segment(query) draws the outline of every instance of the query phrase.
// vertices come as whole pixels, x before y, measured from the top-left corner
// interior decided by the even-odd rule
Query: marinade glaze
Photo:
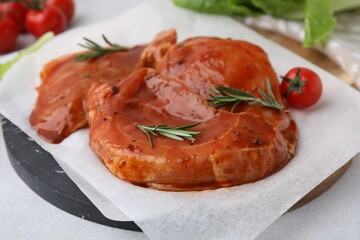
[[[75,58],[79,54],[73,54],[56,59],[47,64],[41,73],[42,84],[37,88],[39,94],[35,107],[30,117],[30,122],[33,128],[46,140],[52,143],[59,143],[65,138],[73,132],[88,125],[87,120],[86,113],[84,109],[84,102],[90,86],[95,83],[113,82],[114,83],[129,75],[133,71],[141,66],[140,61],[140,57],[144,47],[140,46],[127,51],[124,51],[108,54],[93,60],[81,62],[75,62]]]
[[[30,124],[42,138],[51,143],[58,143],[77,130],[88,126],[87,114],[85,108],[85,99],[91,85],[95,83],[115,83],[120,81],[134,71],[159,58],[165,53],[168,47],[176,42],[176,34],[174,30],[167,30],[159,33],[149,45],[145,46],[137,46],[128,50],[109,53],[100,57],[76,63],[75,58],[82,53],[78,53],[61,57],[50,62],[44,67],[41,73],[41,85],[37,88],[39,95],[35,106],[30,117]],[[143,52],[146,46],[147,51]]]
[[[248,42],[239,40],[198,37],[196,38],[190,38],[172,46],[168,49],[167,53],[158,65],[157,71],[164,75],[175,77],[180,80],[187,86],[205,99],[209,98],[210,89],[214,89],[219,86],[226,86],[247,91],[253,95],[261,98],[257,88],[266,90],[266,79],[269,79],[272,86],[272,90],[278,102],[283,103],[276,74],[273,69],[264,50],[258,46]],[[242,103],[234,110],[237,112],[250,112],[262,117],[273,124],[281,131],[288,143],[289,150],[294,153],[297,141],[298,131],[295,123],[292,119],[288,111],[282,111],[257,105],[250,105],[246,103]],[[224,109],[230,110],[230,106]]]
[[[159,58],[150,58],[146,65],[156,69],[144,68],[136,71],[119,83],[95,84],[91,89],[87,97],[87,109],[89,114],[90,146],[112,173],[121,179],[143,186],[164,190],[180,191],[210,189],[237,185],[261,179],[282,168],[291,158],[295,150],[298,131],[288,112],[244,103],[239,104],[235,112],[231,113],[228,107],[215,109],[208,104],[206,100],[209,96],[210,89],[220,86],[228,86],[244,90],[260,97],[257,91],[258,87],[265,90],[265,81],[269,79],[276,99],[283,104],[280,94],[277,79],[264,51],[260,48],[248,42],[223,39],[202,37],[189,39],[167,48],[166,54]],[[154,137],[154,147],[150,146],[146,135],[136,127],[136,124],[149,125],[164,124],[174,126],[189,124],[196,122],[202,123],[191,130],[202,132],[194,143],[187,141],[178,141],[163,137]]]

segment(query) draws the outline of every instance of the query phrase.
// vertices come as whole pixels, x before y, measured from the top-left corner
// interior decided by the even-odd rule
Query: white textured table
[[[104,226],[84,220],[69,214],[51,205],[31,191],[16,174],[12,168],[7,156],[1,130],[0,138],[0,239],[8,240],[43,239],[101,239],[105,240],[118,239],[124,240],[131,239],[148,239],[141,233],[131,232]],[[303,239],[315,240],[320,239],[334,240],[339,239],[360,239],[360,161],[354,161],[351,167],[335,185],[314,201],[290,213],[286,214],[279,219],[257,238],[257,240],[288,239],[288,240]],[[72,25],[73,28],[93,23],[111,18],[136,5],[147,0],[135,0],[131,1],[121,0],[106,0],[102,1],[90,0],[76,0],[77,13]],[[33,37],[23,36],[19,44],[20,46],[33,41]],[[4,61],[9,56],[0,56],[0,62]]]

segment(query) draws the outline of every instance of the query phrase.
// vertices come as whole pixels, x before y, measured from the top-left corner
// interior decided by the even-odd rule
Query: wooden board
[[[309,61],[329,72],[351,86],[355,87],[353,79],[339,66],[322,53],[314,49],[308,48],[306,49],[302,47],[301,43],[274,32],[257,28],[252,28],[256,31],[263,36],[277,43],[308,60]],[[343,166],[326,179],[301,199],[293,206],[288,211],[294,210],[304,205],[319,196],[333,185],[345,172],[350,166],[352,161],[351,160]]]
[[[277,33],[266,30],[256,28],[252,28],[256,31],[263,36],[279,44],[297,54],[334,75],[346,83],[350,85],[354,85],[354,82],[350,75],[346,73],[343,69],[325,55],[317,50],[310,48],[306,49],[302,47],[301,43],[293,40]]]
[[[350,160],[344,165],[327,178],[311,191],[301,199],[287,211],[291,211],[296,209],[308,203],[318,197],[336,183],[336,182],[345,172],[350,166],[352,162],[352,160]]]

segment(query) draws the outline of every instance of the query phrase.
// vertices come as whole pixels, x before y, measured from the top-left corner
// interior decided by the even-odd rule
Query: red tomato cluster
[[[11,51],[16,44],[17,38],[20,33],[27,31],[38,38],[47,32],[51,31],[55,34],[58,34],[66,30],[74,14],[75,5],[73,0],[16,0],[18,1],[0,3],[0,53]]]

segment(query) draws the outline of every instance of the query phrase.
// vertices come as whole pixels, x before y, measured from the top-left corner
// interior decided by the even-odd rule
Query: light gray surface
[[[349,239],[360,240],[360,210],[359,206],[360,198],[360,160],[358,157],[345,173],[330,189],[308,204],[296,210],[286,214],[281,217],[259,236],[256,240],[270,240],[275,239],[300,240],[302,239],[313,240],[325,239],[328,240]]]
[[[111,228],[80,219],[58,209],[40,198],[27,187],[16,174],[12,168],[7,157],[1,131],[0,139],[0,239],[106,239],[147,239],[143,234]],[[342,178],[329,190],[311,203],[282,217],[267,229],[257,240],[286,239],[360,239],[360,209],[359,205],[360,199],[360,161],[356,160]],[[78,0],[76,17],[71,27],[82,26],[113,17],[129,8],[147,0],[126,1],[122,0],[104,0],[100,2],[93,0]],[[23,44],[33,41],[32,37],[23,37]],[[0,57],[0,61],[5,59]]]

